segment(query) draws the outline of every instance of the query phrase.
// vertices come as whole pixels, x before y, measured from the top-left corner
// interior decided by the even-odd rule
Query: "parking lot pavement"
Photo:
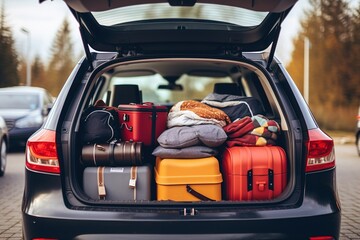
[[[337,180],[339,193],[341,201],[342,211],[342,219],[341,232],[340,239],[344,240],[351,239],[360,239],[360,158],[356,152],[355,144],[347,144],[336,147],[337,175]]]
[[[24,153],[12,153],[8,155],[8,161],[6,171],[4,176],[0,178],[0,240],[5,239],[18,240],[22,239],[21,222],[21,201],[24,185]]]
[[[360,239],[360,159],[357,155],[354,144],[343,144],[337,143],[336,150],[337,172],[337,179],[338,187],[342,208],[342,220],[340,240]],[[10,153],[8,157],[8,164],[4,178],[0,178],[0,240],[6,239],[13,240],[17,240],[22,239],[21,228],[21,201],[24,184],[24,153]]]

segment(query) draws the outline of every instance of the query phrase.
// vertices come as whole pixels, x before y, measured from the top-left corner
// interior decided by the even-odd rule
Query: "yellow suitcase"
[[[157,158],[155,168],[155,178],[157,186],[157,200],[186,201],[217,201],[221,200],[221,184],[223,180],[220,171],[218,160],[214,157],[206,157],[208,158],[190,159],[163,159]]]

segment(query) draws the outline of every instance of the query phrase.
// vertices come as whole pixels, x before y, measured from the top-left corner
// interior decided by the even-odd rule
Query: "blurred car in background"
[[[356,140],[356,145],[358,154],[360,157],[360,106],[359,108],[357,117],[357,121],[356,136],[355,134]]]
[[[0,115],[5,119],[9,134],[9,145],[12,147],[25,146],[27,139],[36,131],[41,127],[49,112],[53,104],[53,99],[54,99],[46,89],[35,87],[18,86],[14,87],[0,88]]]
[[[3,118],[0,115],[0,177],[2,177],[5,173],[6,165],[7,161],[7,157],[8,139],[8,130],[5,122]]]

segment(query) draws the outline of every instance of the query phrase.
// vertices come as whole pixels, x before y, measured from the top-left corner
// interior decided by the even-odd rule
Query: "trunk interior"
[[[265,61],[259,60],[255,62],[248,60],[235,61],[226,59],[184,58],[156,58],[127,61],[113,60],[101,65],[104,61],[99,60],[94,62],[98,66],[91,75],[85,74],[81,84],[85,90],[80,105],[69,107],[75,109],[72,118],[73,125],[68,146],[69,151],[70,187],[76,198],[86,205],[117,206],[174,206],[190,204],[236,206],[254,204],[276,204],[290,198],[296,186],[295,172],[298,168],[295,163],[300,149],[295,149],[295,140],[289,122],[297,117],[291,112],[284,109],[288,107],[281,104],[280,96],[282,91],[276,75],[270,76],[265,70]],[[256,153],[249,153],[253,158],[265,159],[274,158],[275,165],[279,165],[277,156],[274,152],[266,153],[264,145],[284,150],[285,161],[280,166],[281,170],[274,170],[271,164],[265,169],[248,171],[242,175],[236,170],[225,170],[236,168],[225,162],[224,158],[237,158],[237,152],[227,152],[229,138],[217,147],[213,147],[210,155],[195,158],[187,157],[189,153],[178,149],[167,157],[167,149],[162,149],[157,157],[152,154],[159,146],[158,137],[160,133],[152,132],[151,128],[140,128],[150,124],[144,121],[145,116],[139,115],[136,125],[130,126],[125,114],[119,115],[120,131],[125,131],[132,127],[135,133],[137,126],[141,129],[139,135],[140,140],[144,135],[156,135],[156,141],[145,144],[142,140],[141,162],[135,169],[130,162],[123,166],[107,162],[100,172],[102,164],[97,161],[100,156],[106,163],[108,151],[109,143],[97,142],[83,143],[83,128],[86,109],[93,105],[100,99],[108,106],[120,106],[133,108],[135,103],[141,104],[151,102],[156,106],[165,106],[156,116],[158,121],[159,115],[165,116],[166,129],[160,130],[161,133],[173,127],[169,127],[170,110],[183,101],[194,100],[196,104],[207,98],[211,93],[234,95],[243,98],[256,99],[255,110],[250,113],[250,117],[258,116],[278,125],[280,130],[274,135],[265,137],[265,143],[257,138],[246,138],[235,142],[235,149],[256,149]],[[175,134],[164,137],[166,142],[176,142],[180,145],[184,143],[183,139]],[[133,94],[131,88],[122,87],[129,85],[138,85],[140,95]],[[118,155],[126,161],[130,158],[134,158],[121,151]],[[125,150],[124,134],[117,138]],[[210,135],[206,135],[207,141],[217,141]],[[265,178],[257,179],[256,174],[266,174]],[[238,183],[230,184],[232,177],[237,178]],[[116,174],[123,174],[127,177],[116,178]],[[97,150],[107,153],[98,156]],[[134,148],[137,141],[130,141]],[[198,175],[208,171],[202,176]],[[190,165],[184,167],[184,163]],[[234,191],[239,193],[232,195]]]

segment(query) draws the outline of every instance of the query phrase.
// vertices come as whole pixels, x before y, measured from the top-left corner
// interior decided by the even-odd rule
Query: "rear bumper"
[[[118,209],[112,211],[108,208],[104,210],[85,207],[77,207],[76,210],[66,207],[63,195],[60,189],[61,184],[60,177],[55,175],[45,175],[47,179],[44,183],[44,175],[27,171],[24,199],[22,208],[24,233],[25,239],[31,239],[37,237],[42,237],[64,239],[168,239],[277,239],[307,239],[311,236],[333,236],[336,240],[339,235],[341,218],[339,201],[335,190],[328,187],[329,181],[319,189],[319,182],[325,182],[331,179],[335,181],[335,175],[333,170],[326,172],[308,175],[304,199],[299,205],[289,208],[260,208],[214,209],[196,209],[198,214],[194,216],[181,216],[182,209],[165,209],[153,207],[149,208],[127,208],[122,211]],[[322,178],[314,187],[308,185],[319,178]],[[28,191],[29,184],[37,182],[37,186]]]

